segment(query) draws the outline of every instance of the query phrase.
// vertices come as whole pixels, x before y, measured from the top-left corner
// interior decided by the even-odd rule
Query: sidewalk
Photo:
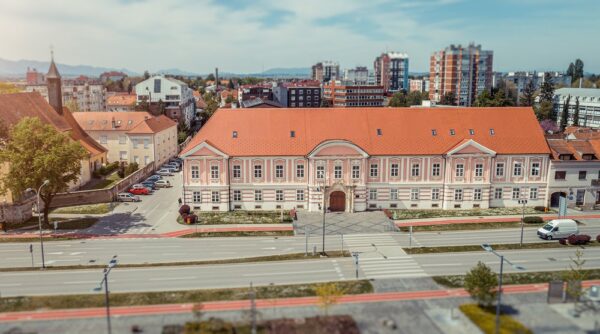
[[[419,219],[393,220],[397,227],[408,226],[417,226],[440,225],[452,224],[473,223],[504,222],[518,222],[522,220],[522,215],[506,215],[502,216],[488,216],[456,217],[425,218]],[[571,219],[595,219],[600,218],[600,214],[592,213],[584,213],[577,215],[568,215],[563,218]],[[542,214],[536,215],[547,221],[557,218],[557,213],[551,214]],[[531,214],[526,216],[532,216]]]
[[[463,289],[450,289],[446,290],[431,290],[364,294],[356,295],[345,295],[339,299],[339,304],[368,303],[403,301],[468,297],[468,293]],[[69,309],[14,312],[0,313],[0,322],[48,320],[58,320],[105,317],[106,308],[88,308],[86,309]],[[181,313],[191,313],[194,305],[190,303],[184,304],[171,304],[116,307],[111,307],[111,315],[116,316],[155,315]],[[317,306],[319,301],[317,297],[300,297],[298,298],[289,298],[256,300],[257,309],[308,306]],[[236,300],[230,301],[204,302],[202,310],[206,312],[246,310],[250,308],[250,300]],[[525,285],[508,285],[503,288],[503,294],[518,294],[541,293],[547,291],[548,284],[529,284]],[[600,284],[600,280],[582,282],[584,287]]]

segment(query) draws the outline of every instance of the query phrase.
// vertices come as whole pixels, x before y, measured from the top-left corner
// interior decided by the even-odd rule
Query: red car
[[[149,195],[150,192],[149,191],[147,188],[131,188],[129,191],[129,193],[136,195]]]

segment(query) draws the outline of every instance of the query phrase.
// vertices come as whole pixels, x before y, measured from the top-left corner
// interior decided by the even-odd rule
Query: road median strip
[[[548,282],[556,280],[562,280],[571,271],[565,270],[561,271],[549,271],[535,272],[511,273],[503,274],[503,283],[511,285],[544,284]],[[464,281],[465,275],[444,275],[442,276],[433,276],[432,279],[440,285],[449,288],[460,288],[464,287]],[[588,280],[596,280],[596,285],[600,279],[600,270],[594,269],[589,269],[587,270],[582,270]]]
[[[552,242],[523,243],[523,245],[517,244],[492,244],[493,249],[498,250],[521,250],[540,249],[571,248],[600,247],[600,242],[592,241],[585,245],[562,245],[557,241],[550,241]],[[459,252],[480,252],[484,251],[480,245],[459,245],[455,246],[420,247],[404,248],[403,249],[406,253],[411,255],[418,254],[452,253]]]
[[[175,266],[215,265],[222,264],[253,263],[261,262],[284,261],[288,261],[314,259],[321,259],[345,257],[350,257],[351,254],[347,251],[329,251],[326,257],[322,256],[318,253],[314,255],[310,252],[307,256],[305,253],[296,253],[275,255],[255,257],[240,258],[216,260],[189,261],[179,262],[144,263],[134,264],[119,264],[118,268],[141,268]],[[107,267],[104,265],[71,265],[67,266],[46,266],[46,270],[73,270],[100,269]],[[32,271],[37,269],[29,267],[15,267],[11,268],[0,268],[0,272]]]

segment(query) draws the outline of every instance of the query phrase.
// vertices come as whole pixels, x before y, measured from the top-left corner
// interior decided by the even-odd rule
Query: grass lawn
[[[483,308],[475,304],[465,304],[460,306],[460,310],[476,325],[480,328],[483,333],[487,334],[491,334],[495,333],[495,324],[496,326],[495,317],[495,308]],[[511,316],[506,314],[500,314],[500,328],[499,333],[504,334],[533,334],[533,332]]]
[[[51,213],[60,214],[105,214],[111,212],[119,203],[101,203],[99,204],[93,204],[76,206],[64,207],[58,208],[51,211]]]
[[[493,229],[510,228],[520,228],[521,224],[520,222],[483,222],[481,223],[467,223],[447,224],[433,225],[417,226],[413,226],[413,232],[430,232],[445,231],[468,230]],[[409,232],[409,226],[400,226],[399,229],[403,232]],[[525,227],[532,226],[541,226],[541,224],[527,224],[526,222]]]
[[[522,208],[518,207],[513,207],[511,208],[494,208],[484,209],[462,210],[390,210],[392,214],[397,220],[410,219],[430,218],[449,217],[459,217],[482,216],[511,215],[522,215]],[[531,207],[525,207],[525,215],[542,214],[543,212],[538,211]]]
[[[60,230],[81,229],[87,228],[92,226],[99,221],[97,218],[90,217],[70,219],[67,220],[63,218],[49,217],[49,221],[51,226],[50,229],[45,230],[54,230],[53,222],[59,222],[56,229]],[[39,217],[35,216],[24,222],[12,224],[7,225],[7,230],[13,230],[26,227],[39,227],[38,218]]]
[[[39,237],[23,238],[4,238],[0,237],[0,243],[29,243],[38,242],[40,241]],[[79,238],[77,238],[65,236],[59,236],[55,237],[44,237],[44,242],[60,241],[75,240]]]
[[[259,236],[293,236],[295,232],[291,231],[230,231],[226,232],[199,232],[181,236],[179,237],[184,238],[191,238],[214,237],[241,237],[252,236],[250,237]]]
[[[117,172],[116,172],[107,176],[102,180],[101,180],[96,184],[92,187],[91,187],[87,190],[103,189],[107,189],[112,187],[123,179],[119,177],[119,176]]]
[[[119,264],[119,268],[142,268],[153,267],[176,266],[192,266],[203,265],[226,264],[257,262],[282,261],[317,259],[323,259],[318,252],[315,256],[310,252],[306,257],[304,253],[297,253],[255,257],[214,260],[192,261],[179,262],[157,263],[121,264]],[[69,266],[46,266],[46,270],[70,270],[104,268],[106,265],[73,265]],[[331,251],[327,253],[327,258],[349,257],[352,255],[347,251]],[[18,267],[14,268],[0,268],[0,272],[28,271],[32,269],[28,267]]]
[[[288,211],[284,210],[283,213],[283,221],[281,211],[243,211],[222,212],[192,212],[198,216],[198,224],[203,225],[239,224],[268,224],[291,223],[292,219]],[[177,222],[183,224],[181,217],[178,217]]]
[[[577,245],[561,245],[557,240],[552,241],[533,243],[525,243],[521,246],[518,244],[493,244],[492,247],[496,250],[508,250],[531,249],[565,248],[594,247],[600,246],[600,243],[596,241],[592,241],[586,245],[579,246]],[[403,248],[403,250],[408,254],[423,254],[438,253],[463,252],[484,251],[480,245],[458,245],[456,246],[423,247]]]
[[[249,288],[229,288],[225,289],[218,289],[148,292],[110,293],[110,306],[126,306],[183,303],[199,303],[209,301],[248,300],[249,296]],[[0,312],[6,312],[29,311],[41,309],[62,309],[104,307],[104,292],[94,294],[49,296],[11,297],[0,298]],[[256,299],[284,298],[315,296],[318,284],[298,284],[296,285],[279,285],[259,286],[255,287]],[[368,280],[331,282],[346,294],[361,294],[373,292],[373,287]]]
[[[503,284],[524,284],[547,283],[554,280],[562,280],[566,274],[570,273],[569,269],[560,271],[536,272],[515,273],[503,274]],[[449,288],[460,288],[464,287],[464,275],[448,275],[444,276],[436,276],[432,277],[436,283]],[[600,270],[594,269],[587,270],[582,270],[586,275],[585,280],[593,280],[600,279]]]

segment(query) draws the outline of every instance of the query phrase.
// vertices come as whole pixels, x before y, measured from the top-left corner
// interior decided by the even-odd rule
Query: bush
[[[465,289],[478,304],[482,306],[490,306],[496,298],[496,288],[498,283],[496,274],[487,265],[480,261],[480,262],[467,273],[464,279],[464,285]]]
[[[567,245],[567,239],[563,238],[562,238],[560,240],[559,238],[559,243],[562,245]]]
[[[132,174],[139,169],[139,165],[135,162],[128,164],[124,172],[126,177],[127,176]]]
[[[546,211],[546,207],[544,206],[536,206],[535,205],[534,210],[542,212],[545,212]]]
[[[541,217],[537,216],[528,216],[523,219],[524,223],[529,224],[542,224],[544,221]]]
[[[597,234],[596,241],[600,243],[600,233],[598,236]]]
[[[179,208],[179,212],[182,217],[185,213],[185,215],[190,214],[191,210],[190,206],[184,204]]]
[[[591,236],[582,234],[583,235],[572,235],[567,238],[568,243],[571,245],[584,245],[590,242],[591,240]]]

